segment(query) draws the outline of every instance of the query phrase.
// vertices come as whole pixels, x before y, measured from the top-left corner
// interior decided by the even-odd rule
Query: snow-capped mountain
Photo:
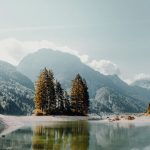
[[[34,90],[34,86],[31,80],[27,78],[27,77],[16,70],[16,67],[10,64],[3,61],[0,61],[0,113],[4,114],[19,115],[26,114],[30,114],[32,111],[34,106],[33,102]]]
[[[105,112],[115,113],[126,112],[130,113],[131,112],[144,112],[146,107],[145,103],[142,102],[129,96],[125,95],[121,93],[118,93],[118,91],[116,91],[107,87],[103,87],[103,88],[98,89],[95,97],[92,101],[91,99],[91,111],[92,111],[96,113]]]

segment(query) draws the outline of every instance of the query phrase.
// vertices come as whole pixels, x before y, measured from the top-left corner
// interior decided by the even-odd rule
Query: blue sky
[[[149,76],[150,72],[149,66],[150,64],[150,16],[150,1],[146,0],[80,0],[12,0],[14,1],[6,0],[0,0],[0,49],[0,54],[3,59],[7,57],[9,62],[16,63],[20,60],[19,57],[21,58],[29,52],[35,51],[35,48],[42,47],[37,44],[37,46],[30,46],[36,42],[40,42],[44,40],[50,43],[54,43],[52,47],[66,47],[69,49],[77,51],[81,55],[87,54],[92,65],[92,67],[98,66],[95,69],[107,74],[115,73],[119,73],[120,76],[125,79],[132,79],[142,73],[145,77]],[[10,44],[10,46],[3,46],[6,45]],[[14,50],[17,54],[14,55]],[[12,55],[13,58],[8,58]],[[42,44],[43,48],[44,44]]]

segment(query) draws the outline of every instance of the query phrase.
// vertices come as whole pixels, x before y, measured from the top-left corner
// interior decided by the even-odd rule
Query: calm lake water
[[[0,150],[5,150],[9,149],[14,150],[150,150],[150,126],[136,127],[132,124],[119,124],[115,123],[115,124],[109,123],[105,124],[97,121],[86,122],[83,121],[79,122],[64,122],[51,124],[35,125],[30,126],[21,128],[9,134],[4,137],[0,137]]]

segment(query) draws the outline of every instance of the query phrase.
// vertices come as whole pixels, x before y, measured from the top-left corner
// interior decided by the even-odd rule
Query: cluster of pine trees
[[[89,99],[88,88],[85,79],[82,79],[82,78],[78,73],[76,77],[72,82],[71,95],[68,94],[66,90],[63,89],[61,85],[58,81],[54,79],[54,75],[52,71],[45,68],[40,74],[36,83],[35,94],[35,109],[34,113],[37,115],[87,115],[89,106]]]

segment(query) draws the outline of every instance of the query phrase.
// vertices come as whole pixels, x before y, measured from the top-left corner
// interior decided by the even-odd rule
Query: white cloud
[[[98,60],[93,60],[90,64],[89,62],[89,66],[90,66],[95,69],[95,70],[100,72],[106,75],[111,75],[115,74],[120,75],[120,71],[117,65],[114,63],[108,60],[102,60],[96,61]]]
[[[8,38],[10,39],[1,40],[0,43],[0,59],[3,60],[7,61],[12,64],[17,65],[22,58],[29,53],[31,53],[37,51],[38,49],[45,48],[50,48],[54,50],[58,50],[60,51],[69,53],[74,55],[80,58],[82,62],[86,62],[88,60],[88,56],[86,55],[80,55],[78,51],[74,50],[71,49],[66,46],[62,47],[57,46],[53,43],[50,41],[45,40],[37,41],[20,41],[13,38]]]
[[[131,84],[136,81],[141,80],[145,80],[143,79],[148,80],[150,80],[150,75],[148,74],[143,73],[139,73],[139,74],[134,75],[134,77],[130,79],[126,79],[122,78],[122,80],[123,80],[130,85]]]
[[[117,65],[108,60],[98,60],[100,61],[94,60],[90,60],[88,55],[84,54],[80,54],[77,50],[74,50],[66,46],[57,46],[52,42],[47,40],[35,41],[22,41],[12,38],[8,38],[10,39],[1,40],[0,43],[0,59],[6,61],[7,61],[15,65],[17,65],[21,59],[29,53],[31,53],[37,51],[38,49],[45,48],[50,48],[54,50],[58,50],[60,51],[69,53],[78,57],[79,57],[82,62],[88,65],[94,69],[95,70],[107,75],[110,74],[115,74],[119,75],[120,73],[120,71]]]
[[[142,73],[135,75],[134,80],[136,81],[137,80],[146,79],[150,79],[150,75]]]

